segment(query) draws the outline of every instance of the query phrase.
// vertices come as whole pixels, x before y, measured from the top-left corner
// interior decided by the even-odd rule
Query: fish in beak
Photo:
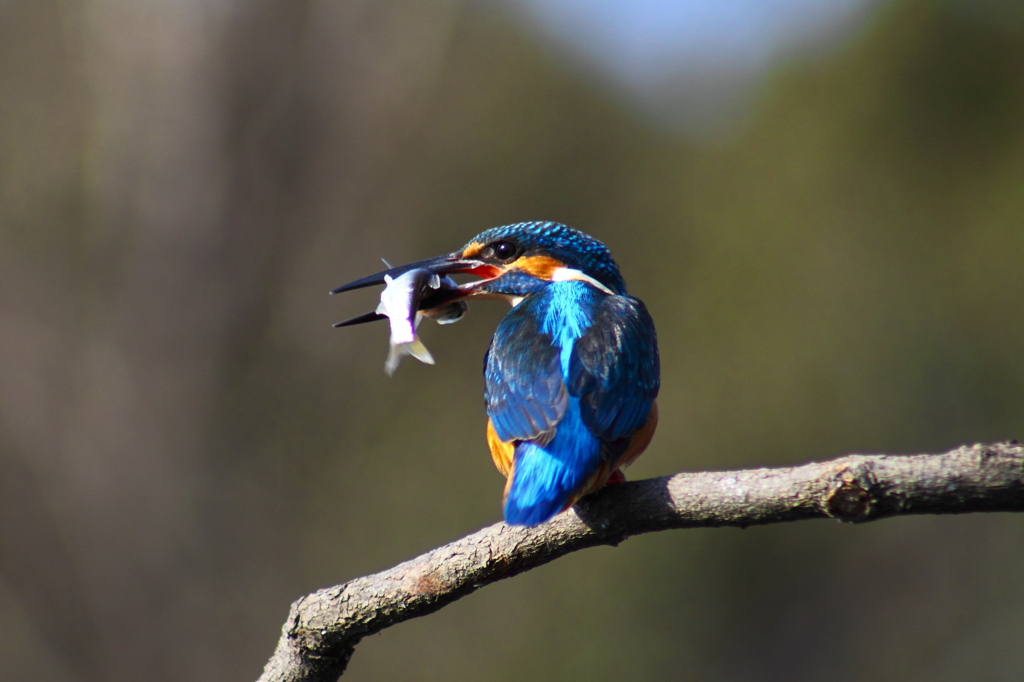
[[[420,270],[439,276],[451,284],[423,291],[415,309],[443,324],[454,322],[461,318],[467,308],[464,299],[477,293],[478,281],[457,286],[447,275],[458,273],[474,274],[486,279],[497,276],[500,272],[494,266],[472,258],[463,259],[460,251],[382,271],[335,288],[329,293],[336,294],[381,284],[391,285],[408,272]],[[374,311],[336,323],[333,327],[345,327],[385,319],[387,315]]]
[[[392,280],[411,270],[424,269],[434,274],[443,275],[458,273],[467,273],[474,274],[484,277],[492,277],[498,274],[496,268],[479,260],[462,258],[460,252],[456,252],[416,262],[382,271],[335,288],[329,293],[336,294],[385,283],[385,276],[390,276]]]
[[[378,284],[386,285],[381,294],[381,302],[375,311],[337,323],[335,327],[348,326],[388,318],[390,322],[391,333],[388,356],[385,365],[385,374],[392,376],[402,358],[409,355],[427,364],[434,364],[433,357],[417,336],[416,330],[423,317],[429,317],[441,324],[449,324],[459,320],[469,308],[465,298],[473,294],[475,282],[461,286],[449,277],[449,273],[471,273],[485,276],[492,275],[493,267],[476,260],[464,259],[457,253],[392,268],[360,279],[332,290],[332,295]]]
[[[423,316],[418,310],[420,301],[428,291],[456,287],[455,283],[446,276],[443,281],[439,275],[422,268],[409,270],[395,278],[385,274],[386,287],[381,295],[381,301],[375,313],[390,318],[390,342],[388,355],[385,365],[385,372],[389,377],[393,375],[401,359],[409,355],[427,364],[434,364],[434,360],[430,353],[417,336],[416,330]]]

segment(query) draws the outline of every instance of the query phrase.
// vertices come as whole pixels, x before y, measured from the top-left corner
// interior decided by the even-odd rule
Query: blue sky
[[[504,4],[548,38],[557,49],[570,54],[574,60],[607,77],[650,105],[664,95],[666,88],[684,89],[688,79],[707,87],[708,73],[721,82],[721,102],[733,101],[781,56],[829,48],[858,27],[878,0],[503,0]],[[704,113],[713,116],[714,104]],[[672,93],[678,103],[678,93]]]

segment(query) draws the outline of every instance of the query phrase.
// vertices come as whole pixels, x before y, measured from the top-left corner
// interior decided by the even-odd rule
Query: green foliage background
[[[502,484],[483,443],[481,360],[503,307],[479,303],[457,327],[423,327],[438,366],[405,363],[392,381],[381,374],[387,332],[376,326],[337,331],[329,323],[374,307],[373,292],[327,298],[327,289],[377,269],[379,256],[398,263],[450,251],[486,227],[529,219],[561,220],[604,239],[658,323],[664,370],[659,434],[630,478],[691,470],[790,464],[852,452],[925,452],[1024,434],[1024,18],[1011,4],[904,1],[879,4],[865,30],[823,54],[795,55],[760,83],[755,105],[735,134],[708,141],[653,128],[598,79],[579,75],[516,24],[475,3],[257,1],[235,6],[154,6],[122,0],[77,3],[0,2],[0,662],[9,680],[254,679],[271,652],[291,600],[316,588],[381,569],[498,520]],[[857,527],[818,522],[771,528],[663,533],[573,555],[361,643],[346,679],[1017,680],[1024,674],[1024,519],[980,516],[897,520]]]

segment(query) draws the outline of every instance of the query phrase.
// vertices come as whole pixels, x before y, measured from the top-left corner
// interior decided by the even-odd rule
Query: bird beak
[[[471,273],[486,277],[496,274],[491,272],[495,268],[476,259],[462,259],[461,252],[458,252],[416,262],[382,271],[335,288],[329,293],[336,294],[385,283],[385,275],[394,279],[411,270],[421,268],[439,275],[444,275],[458,273]]]
[[[494,277],[501,273],[494,266],[472,258],[462,258],[461,252],[456,252],[382,271],[335,288],[329,293],[336,294],[385,283],[385,275],[393,279],[411,270],[422,268],[442,276],[458,273],[469,273],[485,278]],[[442,289],[429,293],[420,301],[419,309],[426,310],[438,307],[475,294],[477,281],[452,289]],[[374,311],[341,322],[335,323],[334,327],[351,326],[386,318]]]

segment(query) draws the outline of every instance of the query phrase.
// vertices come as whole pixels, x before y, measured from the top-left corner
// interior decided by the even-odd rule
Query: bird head
[[[579,231],[555,222],[526,222],[486,230],[472,239],[462,248],[452,253],[379,272],[334,289],[333,294],[384,283],[386,275],[393,279],[413,269],[422,268],[437,274],[469,273],[482,279],[461,285],[456,292],[444,292],[447,302],[455,298],[486,297],[521,298],[554,281],[574,279],[587,281],[608,293],[625,294],[626,286],[608,248],[601,242]],[[425,306],[433,301],[424,300]]]
[[[561,224],[550,222],[528,222],[489,229],[476,236],[457,253],[459,261],[481,263],[472,272],[485,278],[481,281],[472,283],[466,288],[473,295],[515,297],[527,295],[553,281],[574,279],[586,281],[609,293],[625,294],[625,284],[607,246],[592,237]]]
[[[555,222],[527,222],[488,229],[472,239],[462,248],[451,253],[393,268],[356,280],[330,291],[335,294],[384,283],[415,269],[425,269],[437,275],[467,273],[481,278],[458,286],[441,288],[427,294],[417,303],[420,311],[443,310],[467,298],[500,298],[515,304],[554,281],[583,280],[610,294],[626,294],[626,286],[608,248],[601,242],[579,231]],[[336,323],[335,327],[351,326],[385,318],[382,314],[372,312]]]

